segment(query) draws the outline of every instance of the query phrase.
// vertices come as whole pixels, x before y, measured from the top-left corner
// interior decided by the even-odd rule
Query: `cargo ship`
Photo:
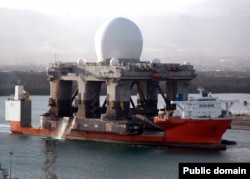
[[[161,63],[160,59],[156,58],[151,61],[141,61],[140,57],[142,50],[142,36],[140,30],[135,23],[125,18],[121,17],[105,21],[97,31],[95,41],[97,57],[97,62],[89,62],[84,59],[78,59],[74,62],[56,62],[47,66],[47,74],[50,87],[50,96],[48,100],[49,110],[40,116],[40,127],[32,127],[31,116],[31,101],[27,92],[24,92],[24,86],[20,84],[15,86],[15,94],[6,101],[6,120],[10,122],[10,131],[16,133],[56,137],[60,138],[110,142],[156,146],[204,148],[213,149],[226,149],[225,145],[221,144],[221,139],[226,130],[230,127],[231,121],[229,110],[235,101],[223,101],[211,96],[205,96],[202,91],[199,98],[188,98],[188,87],[192,79],[196,77],[196,73],[190,62],[178,63]],[[159,107],[158,95],[163,99],[164,107]],[[135,93],[136,100],[132,97]],[[100,100],[103,95],[105,100]]]
[[[176,110],[169,110],[163,109],[159,110],[157,115],[151,119],[140,117],[141,120],[136,119],[136,123],[131,122],[135,119],[131,119],[130,127],[128,121],[121,120],[117,123],[107,120],[101,122],[101,119],[90,119],[83,124],[83,128],[82,130],[74,117],[63,117],[56,121],[51,115],[50,117],[48,113],[41,115],[41,125],[38,127],[31,127],[31,101],[23,90],[23,85],[16,85],[15,90],[15,95],[6,100],[6,118],[10,123],[10,129],[12,133],[15,133],[31,135],[50,136],[57,138],[61,138],[83,140],[89,140],[132,144],[156,146],[179,147],[217,149],[225,149],[225,145],[221,144],[222,136],[230,127],[232,119],[229,113],[230,107],[238,100],[219,100],[217,97],[209,96],[201,92],[198,97],[191,97],[186,101],[171,101],[171,104],[176,106]],[[99,125],[105,123],[101,131]],[[224,105],[226,109],[222,109]]]

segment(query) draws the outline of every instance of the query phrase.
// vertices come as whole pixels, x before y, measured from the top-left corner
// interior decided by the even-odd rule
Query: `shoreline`
[[[245,115],[243,116],[233,116],[232,124],[231,125],[231,129],[238,130],[250,130],[250,117],[249,115]]]

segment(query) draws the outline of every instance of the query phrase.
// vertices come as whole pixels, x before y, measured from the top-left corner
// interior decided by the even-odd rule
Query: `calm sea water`
[[[238,145],[228,146],[226,151],[206,151],[168,148],[157,148],[138,146],[131,146],[120,144],[93,142],[62,140],[57,142],[56,174],[59,179],[67,179],[71,178],[82,179],[99,179],[108,178],[112,179],[121,178],[134,178],[139,179],[141,178],[174,179],[178,178],[178,162],[250,162],[250,131],[228,130],[222,138],[236,141]],[[8,123],[4,121],[5,116],[4,109],[4,102],[7,97],[0,97],[0,107],[1,111],[0,118],[0,162],[4,168],[9,169],[10,161],[10,157],[9,152],[15,152],[12,156],[12,177],[16,177],[22,179],[38,179],[45,177],[42,167],[45,160],[45,155],[43,151],[45,143],[43,138],[39,137],[19,135],[9,133]],[[39,125],[39,115],[43,113],[48,109],[47,104],[48,96],[31,96],[32,102],[32,116],[34,125]],[[233,106],[232,112],[248,113],[248,109],[243,104],[243,100],[250,101],[250,94],[214,94],[223,99],[240,99],[239,103]]]

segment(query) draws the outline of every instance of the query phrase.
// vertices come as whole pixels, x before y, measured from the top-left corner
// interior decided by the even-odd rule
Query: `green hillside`
[[[212,71],[214,72],[197,72],[197,76],[191,83],[189,90],[190,93],[196,93],[198,85],[202,85],[206,90],[215,93],[250,93],[250,74],[247,72],[218,72]],[[12,71],[10,72],[0,72],[0,95],[9,95],[14,93],[14,86],[19,79],[27,91],[29,91],[31,95],[49,95],[49,82],[47,81],[47,77],[45,72],[35,72]],[[164,83],[160,83],[163,90],[164,88]],[[103,94],[105,89],[103,89],[102,92]]]

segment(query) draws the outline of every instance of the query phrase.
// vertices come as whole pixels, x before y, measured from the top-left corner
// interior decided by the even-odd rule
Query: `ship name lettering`
[[[214,108],[214,104],[199,104],[199,108]]]

